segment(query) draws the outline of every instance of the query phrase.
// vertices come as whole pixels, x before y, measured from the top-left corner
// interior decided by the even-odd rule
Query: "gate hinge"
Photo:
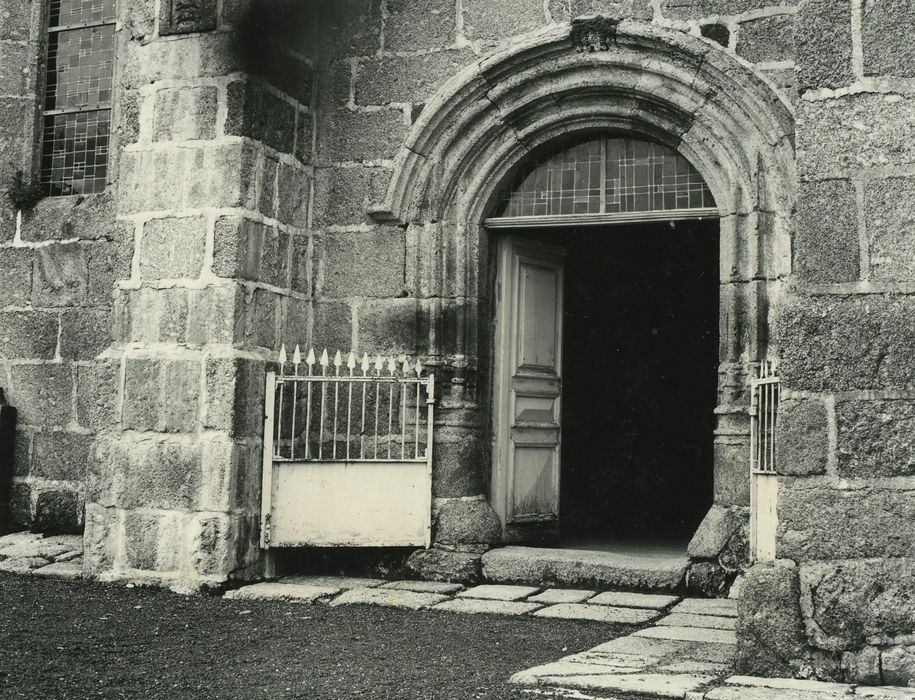
[[[264,518],[262,528],[263,530],[262,535],[262,539],[264,548],[269,547],[270,542],[271,538],[271,515],[273,514],[268,513]]]

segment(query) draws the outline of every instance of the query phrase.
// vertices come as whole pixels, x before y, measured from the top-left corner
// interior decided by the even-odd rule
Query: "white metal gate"
[[[751,502],[751,522],[750,533],[751,551],[755,561],[771,561],[776,557],[777,505],[776,426],[780,393],[780,382],[774,362],[764,361],[760,365],[758,377],[751,379],[750,458]]]
[[[261,537],[262,548],[300,546],[429,546],[431,538],[431,477],[434,404],[434,374],[424,375],[422,363],[404,358],[363,355],[360,362],[352,351],[345,357],[339,350],[331,361],[326,348],[318,359],[311,348],[303,360],[299,347],[294,350],[290,375],[285,347],[280,351],[280,373],[268,372],[266,384]]]

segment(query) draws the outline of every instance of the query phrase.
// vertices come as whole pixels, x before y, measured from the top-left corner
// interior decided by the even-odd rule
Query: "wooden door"
[[[494,380],[494,468],[492,486],[492,503],[505,527],[515,524],[558,521],[559,514],[562,338],[564,249],[506,236],[499,243]]]

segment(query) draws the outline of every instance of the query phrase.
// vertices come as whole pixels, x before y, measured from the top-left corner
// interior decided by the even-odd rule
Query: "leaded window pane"
[[[710,191],[698,171],[679,153],[661,144],[632,138],[592,138],[571,146],[565,145],[545,150],[514,182],[504,196],[500,217],[569,215],[669,211],[716,207]]]
[[[109,105],[111,101],[114,49],[114,24],[51,33],[49,37],[47,83],[45,101],[45,110],[59,110],[75,108],[96,108]]]
[[[104,190],[110,153],[110,129],[115,47],[115,0],[50,0],[47,65],[42,132],[42,148],[40,181],[47,195],[95,194]]]

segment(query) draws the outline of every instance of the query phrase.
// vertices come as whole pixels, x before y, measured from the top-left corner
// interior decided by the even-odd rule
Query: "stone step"
[[[671,592],[681,587],[688,563],[687,554],[657,553],[634,554],[599,551],[510,546],[491,550],[482,556],[483,574],[489,581],[497,583],[571,587],[617,588],[655,592]]]

